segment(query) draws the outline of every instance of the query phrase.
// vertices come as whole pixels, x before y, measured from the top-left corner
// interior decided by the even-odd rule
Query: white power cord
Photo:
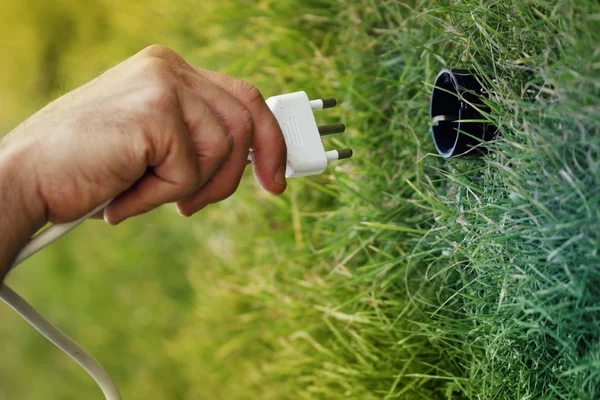
[[[332,99],[309,100],[305,92],[296,92],[269,98],[266,102],[281,127],[287,147],[287,156],[286,177],[290,178],[299,176],[316,175],[322,173],[330,162],[352,157],[352,150],[348,149],[325,151],[320,137],[345,131],[345,126],[341,124],[318,126],[314,117],[313,111],[336,107],[336,101]],[[96,382],[104,394],[106,400],[121,400],[120,395],[112,379],[99,363],[73,340],[46,319],[22,298],[7,286],[0,283],[0,298],[4,301],[44,336],[82,366]],[[32,238],[17,256],[11,268],[12,269],[80,224],[106,207],[111,201],[107,201],[76,221],[52,226]]]
[[[97,383],[107,400],[121,400],[120,395],[112,379],[104,369],[95,359],[73,340],[44,317],[21,297],[7,286],[0,283],[0,298],[12,308],[44,336],[82,366]],[[79,225],[84,221],[105,208],[110,201],[99,206],[83,217],[73,222],[51,226],[30,240],[17,256],[11,270],[31,256]]]
[[[14,268],[62,236],[81,224],[87,219],[93,216],[104,209],[112,200],[102,204],[81,218],[71,222],[54,225],[43,231],[31,239],[18,254],[10,269]]]

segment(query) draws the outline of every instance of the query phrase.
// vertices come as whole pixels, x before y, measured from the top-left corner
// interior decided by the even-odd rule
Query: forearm
[[[36,193],[34,172],[31,167],[33,163],[28,147],[25,143],[14,143],[8,138],[0,141],[0,282],[3,279],[19,251],[33,234],[44,224],[45,214]]]

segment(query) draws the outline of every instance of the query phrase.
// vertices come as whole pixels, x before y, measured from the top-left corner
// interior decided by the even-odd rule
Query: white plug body
[[[320,174],[326,169],[328,160],[313,112],[310,101],[306,93],[302,91],[293,93],[271,97],[266,102],[280,125],[284,136],[287,148],[287,157],[286,178]]]

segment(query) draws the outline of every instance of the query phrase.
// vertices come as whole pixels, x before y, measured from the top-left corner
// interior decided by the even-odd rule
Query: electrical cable
[[[0,283],[0,298],[10,306],[39,332],[83,367],[99,386],[107,400],[121,400],[120,395],[112,379],[104,369],[95,359],[73,340],[44,317],[21,297],[7,286]],[[33,237],[17,256],[11,268],[12,269],[80,224],[106,207],[111,202],[109,200],[74,222],[54,225]]]

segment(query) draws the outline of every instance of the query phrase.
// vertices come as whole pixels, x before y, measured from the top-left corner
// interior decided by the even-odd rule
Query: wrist
[[[0,281],[4,277],[18,252],[35,232],[45,224],[45,213],[43,203],[38,195],[35,171],[32,164],[35,158],[32,153],[31,147],[24,142],[19,142],[20,139],[12,140],[8,137],[0,142]]]

